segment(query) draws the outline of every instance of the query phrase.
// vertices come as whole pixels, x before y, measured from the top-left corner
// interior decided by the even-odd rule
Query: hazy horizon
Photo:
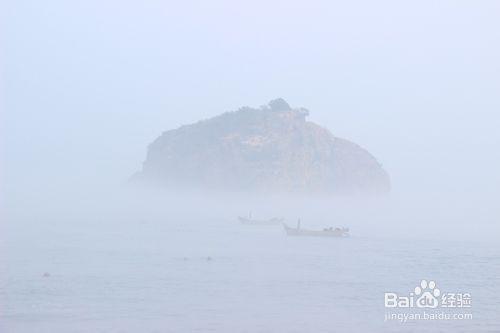
[[[491,1],[473,3],[451,1],[404,4],[397,2],[368,3],[292,2],[281,4],[213,2],[163,3],[150,1],[140,4],[90,1],[76,5],[60,1],[44,2],[17,1],[4,3],[3,63],[4,109],[3,169],[8,187],[48,179],[65,183],[75,178],[98,184],[119,184],[141,168],[148,144],[165,131],[247,105],[257,107],[280,96],[294,106],[303,106],[311,111],[309,120],[327,128],[336,136],[351,140],[370,151],[392,176],[394,192],[439,190],[498,194],[500,157],[495,153],[500,137],[497,131],[500,81],[498,3]]]
[[[304,1],[122,1],[87,1],[83,2],[18,0],[1,3],[0,162],[0,328],[11,332],[124,331],[160,330],[185,331],[274,331],[329,332],[337,322],[339,331],[399,331],[405,329],[498,331],[498,284],[499,266],[500,172],[500,1]],[[293,107],[306,107],[311,113],[306,119],[328,129],[333,135],[354,142],[372,154],[391,177],[391,193],[381,196],[323,196],[274,193],[243,193],[134,188],[127,180],[143,166],[148,146],[164,132],[246,106],[259,107],[276,98],[283,98]],[[424,278],[473,294],[475,320],[423,326],[383,326],[383,293],[390,290],[407,291]],[[282,217],[292,226],[300,217],[304,228],[350,227],[352,238],[339,240],[287,237],[282,226],[255,228],[238,224],[237,215],[245,216],[251,211],[256,218]]]

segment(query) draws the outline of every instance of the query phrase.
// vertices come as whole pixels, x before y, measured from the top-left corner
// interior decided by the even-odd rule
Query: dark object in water
[[[251,225],[280,225],[285,220],[282,218],[274,218],[267,220],[259,220],[242,217],[238,217],[238,219],[242,224]]]
[[[283,223],[283,225],[286,232],[288,236],[304,236],[327,237],[349,237],[348,231],[349,233],[349,228],[326,228],[322,230],[315,230],[301,229],[300,226],[300,221],[297,228],[292,228]]]
[[[43,274],[43,277],[47,278],[45,277],[50,277],[51,276],[50,273],[46,272]]]

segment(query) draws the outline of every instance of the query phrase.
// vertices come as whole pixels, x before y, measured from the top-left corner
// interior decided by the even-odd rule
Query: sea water
[[[500,332],[500,246],[493,241],[408,237],[363,232],[361,227],[351,228],[351,238],[288,237],[281,226],[252,226],[239,224],[235,216],[226,216],[221,212],[170,215],[167,202],[163,213],[142,211],[117,217],[105,214],[74,213],[59,217],[53,212],[37,219],[29,214],[14,216],[6,225],[1,244],[0,307],[0,332],[298,332],[435,332]],[[409,309],[391,309],[384,306],[384,294],[391,291],[407,296],[424,279],[433,280],[442,292],[451,291],[471,294],[471,308],[454,310],[473,314],[472,319],[399,321],[386,319],[386,314],[395,312],[410,313]]]

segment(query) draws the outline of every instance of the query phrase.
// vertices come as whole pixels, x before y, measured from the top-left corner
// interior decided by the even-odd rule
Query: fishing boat
[[[253,219],[239,216],[238,219],[242,224],[251,225],[280,225],[285,220],[282,218],[274,218],[266,220],[263,220]]]
[[[302,229],[300,226],[300,219],[296,228],[290,227],[285,224],[283,224],[285,230],[288,236],[301,236],[324,237],[349,237],[349,229],[344,227],[340,228],[335,228],[331,227],[329,228],[325,228],[322,230],[316,230]]]

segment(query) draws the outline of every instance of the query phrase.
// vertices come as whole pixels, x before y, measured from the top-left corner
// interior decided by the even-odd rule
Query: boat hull
[[[256,220],[250,219],[243,217],[238,217],[238,219],[242,224],[249,225],[258,225],[262,226],[281,225],[283,221],[283,219],[274,218],[269,220]]]
[[[291,228],[284,224],[284,228],[288,236],[298,236],[321,237],[326,237],[343,238],[349,236],[346,230],[341,229],[325,230],[312,230],[296,228]]]

